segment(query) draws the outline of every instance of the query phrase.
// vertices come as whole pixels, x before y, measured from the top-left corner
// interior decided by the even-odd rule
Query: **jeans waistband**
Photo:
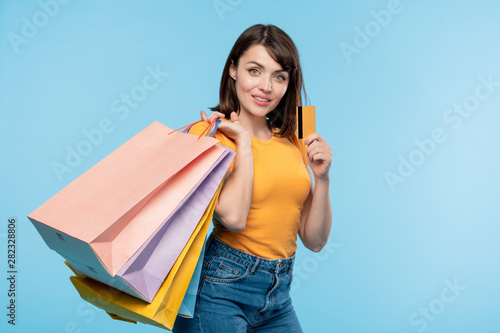
[[[295,254],[291,257],[272,260],[252,255],[234,248],[219,240],[211,233],[208,238],[207,243],[207,250],[213,251],[221,255],[245,265],[252,267],[252,272],[257,269],[270,271],[273,272],[291,271],[293,268]]]

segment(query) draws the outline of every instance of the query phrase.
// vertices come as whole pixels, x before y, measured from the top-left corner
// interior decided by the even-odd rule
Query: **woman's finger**
[[[327,158],[328,154],[328,151],[325,150],[320,147],[316,147],[309,151],[308,152],[308,156],[312,157],[311,158],[318,154],[320,154],[326,158]]]
[[[204,110],[200,111],[200,113],[202,121],[207,122],[208,122],[208,118],[205,112],[203,111]]]
[[[311,152],[315,149],[318,149],[323,151],[326,153],[331,153],[331,147],[324,141],[314,141],[307,146],[307,150],[309,154]]]
[[[318,145],[318,142],[316,141],[314,141],[310,143],[307,146],[307,150],[308,152],[312,150],[312,149]]]
[[[317,133],[313,133],[304,140],[304,144],[307,145],[309,145],[316,140],[317,141],[326,141]]]
[[[330,146],[327,145],[326,142],[319,142],[315,141],[317,142],[311,143],[308,147],[307,152],[309,160],[312,162],[320,161],[320,160],[324,162],[324,163],[331,164],[332,160],[332,154]]]
[[[225,115],[223,113],[217,112],[213,112],[208,118],[208,122],[210,123],[216,119],[223,118],[225,118]]]
[[[317,152],[319,153],[315,153],[311,158],[311,161],[315,162],[322,161],[328,164],[330,164],[329,161],[328,156],[325,154],[321,152]]]
[[[204,110],[200,111],[202,121],[209,123],[211,123],[214,119],[225,118],[225,116],[223,113],[219,112],[214,112],[209,116],[207,116],[205,112],[203,111]]]

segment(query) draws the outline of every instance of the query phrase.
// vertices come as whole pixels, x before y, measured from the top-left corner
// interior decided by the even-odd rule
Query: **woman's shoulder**
[[[220,131],[217,130],[214,136],[215,138],[219,140],[221,145],[225,146],[232,149],[234,152],[236,148],[235,142],[226,136]],[[200,135],[207,132],[207,127],[208,129],[209,125],[207,122],[202,121],[195,124],[190,128],[188,132],[189,134]],[[219,120],[223,121],[229,121],[227,120],[223,118]]]
[[[196,123],[190,127],[188,132],[189,134],[200,135],[206,130],[209,125],[209,124],[203,121],[201,121]]]

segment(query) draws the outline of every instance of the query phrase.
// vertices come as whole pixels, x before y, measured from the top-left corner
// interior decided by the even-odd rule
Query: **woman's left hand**
[[[305,139],[304,143],[307,147],[307,153],[309,164],[314,175],[318,179],[322,179],[329,180],[329,171],[332,161],[332,152],[331,148],[325,140],[318,134],[314,133]]]

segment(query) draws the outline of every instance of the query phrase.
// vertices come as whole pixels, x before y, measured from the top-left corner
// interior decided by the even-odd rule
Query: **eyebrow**
[[[260,68],[266,68],[263,65],[255,61],[251,61],[247,62],[247,66],[249,64],[253,64],[257,65]],[[284,69],[279,70],[275,71],[275,73],[280,72],[287,72],[288,74],[288,71]]]

